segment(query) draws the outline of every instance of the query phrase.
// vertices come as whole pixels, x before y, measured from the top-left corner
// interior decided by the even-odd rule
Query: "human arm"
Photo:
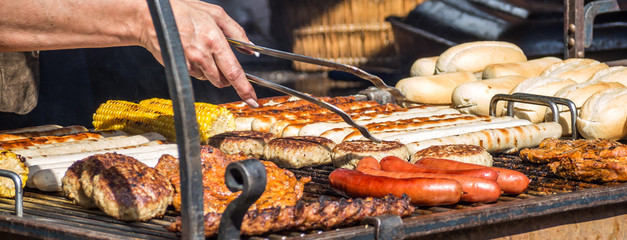
[[[65,0],[50,1],[44,0],[0,0],[0,51],[22,51],[125,46],[137,45],[148,49],[158,61],[162,62],[158,41],[146,0],[97,0],[87,1]],[[247,42],[249,41],[243,29],[218,6],[195,0],[170,0],[176,19],[190,74],[200,79],[208,80],[218,87],[233,85],[239,96],[250,104],[254,105],[255,93],[224,36]]]

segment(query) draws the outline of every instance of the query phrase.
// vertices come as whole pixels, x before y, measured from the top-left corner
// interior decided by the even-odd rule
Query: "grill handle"
[[[169,0],[147,0],[147,1],[162,53],[169,93],[173,106],[174,120],[177,143],[179,154],[179,165],[181,192],[181,201],[182,239],[204,239],[203,197],[202,184],[202,167],[200,157],[200,137],[195,109],[193,89],[187,68],[185,57],[171,6]]]
[[[514,115],[514,102],[518,102],[530,104],[545,105],[551,109],[553,116],[552,121],[559,123],[559,110],[557,104],[564,105],[570,110],[572,131],[571,136],[573,140],[577,139],[577,131],[576,127],[577,115],[576,105],[569,99],[546,96],[523,93],[515,93],[513,94],[497,94],[491,99],[489,113],[490,116],[496,116],[496,109],[498,101],[508,101],[507,110],[508,116],[513,117]]]
[[[240,239],[240,232],[243,219],[250,206],[262,195],[265,189],[267,180],[265,166],[259,160],[253,159],[249,159],[243,161],[233,162],[228,165],[225,172],[225,184],[231,192],[242,191],[239,197],[231,202],[227,207],[222,216],[220,223],[218,234],[218,239]]]
[[[15,195],[14,199],[15,203],[15,213],[17,217],[22,217],[23,215],[23,191],[21,177],[16,173],[12,171],[4,170],[0,169],[0,177],[10,178],[14,183],[15,189]]]
[[[368,217],[363,220],[364,223],[370,224],[375,226],[375,240],[397,240],[404,239],[405,235],[403,223],[401,217],[397,215],[387,214],[379,216],[372,217]]]

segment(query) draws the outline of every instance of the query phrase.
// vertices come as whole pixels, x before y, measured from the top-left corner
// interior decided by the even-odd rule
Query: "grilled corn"
[[[29,170],[25,163],[25,159],[17,154],[4,150],[6,151],[0,151],[0,169],[16,172],[20,176],[21,180],[21,186],[24,187],[28,176]],[[11,198],[15,196],[15,185],[11,179],[7,178],[0,178],[0,197]]]
[[[151,98],[135,103],[119,100],[110,100],[100,105],[93,117],[93,124],[96,130],[121,130],[133,134],[140,134],[148,132],[156,132],[161,134],[171,141],[176,141],[172,104],[171,100],[155,98]],[[196,103],[195,108],[200,134],[200,139],[204,144],[213,135],[228,131],[235,130],[234,116],[224,107],[206,103]]]

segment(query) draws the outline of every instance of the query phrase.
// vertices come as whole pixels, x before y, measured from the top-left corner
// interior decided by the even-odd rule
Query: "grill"
[[[447,206],[429,207],[420,207],[411,215],[403,219],[405,237],[415,238],[429,235],[485,226],[519,220],[527,220],[556,213],[599,207],[617,208],[620,214],[627,214],[627,210],[624,206],[627,201],[627,183],[607,184],[603,185],[566,180],[554,175],[544,166],[532,164],[522,161],[518,156],[504,154],[495,156],[494,166],[518,170],[528,175],[532,181],[526,193],[515,196],[501,196],[497,202],[489,204],[465,203]],[[179,239],[181,235],[167,231],[164,227],[174,221],[177,214],[169,210],[163,218],[142,222],[126,222],[118,221],[97,210],[89,210],[73,204],[59,193],[55,194],[40,192],[27,188],[24,194],[24,217],[14,216],[14,201],[10,199],[0,199],[0,231],[38,238],[58,238],[62,239],[75,238],[106,239]],[[363,224],[328,231],[314,230],[306,232],[281,232],[249,237],[249,239],[371,239],[375,237],[375,226]],[[343,197],[331,189],[328,183],[328,175],[334,168],[330,166],[292,170],[299,177],[308,176],[312,177],[312,181],[306,185],[303,200],[314,200],[322,196],[337,199]],[[570,216],[566,212],[563,218]]]

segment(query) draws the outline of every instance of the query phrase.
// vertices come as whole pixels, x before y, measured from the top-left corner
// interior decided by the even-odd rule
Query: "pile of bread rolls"
[[[604,63],[591,59],[568,59],[564,60],[554,57],[547,57],[529,60],[520,48],[511,43],[492,41],[482,41],[461,44],[450,48],[438,56],[422,58],[415,61],[410,71],[410,77],[400,80],[396,86],[408,99],[427,104],[450,105],[465,113],[488,116],[490,100],[497,94],[512,94],[517,92],[571,99],[578,109],[577,129],[582,136],[589,139],[594,138],[622,139],[627,137],[627,66],[610,67]],[[536,123],[552,120],[552,111],[547,111],[547,107],[532,104],[516,103],[514,109],[514,116]],[[560,105],[560,121],[564,135],[570,135],[572,125],[568,108]],[[499,102],[496,111],[497,116],[506,115],[505,102]]]

